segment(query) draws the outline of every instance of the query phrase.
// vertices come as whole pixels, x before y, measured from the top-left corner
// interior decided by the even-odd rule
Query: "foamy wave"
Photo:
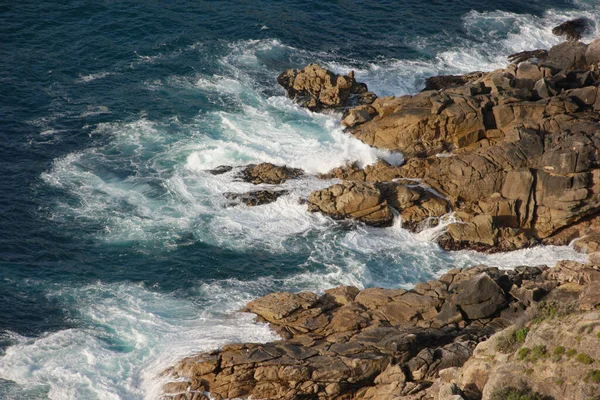
[[[116,74],[114,72],[106,71],[102,71],[97,73],[86,75],[81,75],[79,79],[77,79],[76,83],[87,83],[100,79],[102,79],[108,76]]]
[[[220,287],[203,286],[201,290],[203,304],[155,292],[140,285],[126,284],[109,285],[99,283],[78,288],[54,287],[47,296],[69,308],[75,308],[83,328],[69,329],[47,334],[35,339],[12,334],[10,339],[13,343],[0,358],[0,378],[15,381],[19,386],[14,388],[13,398],[25,398],[35,393],[47,393],[48,398],[55,400],[91,398],[113,399],[134,398],[155,399],[159,397],[162,381],[158,378],[165,367],[192,353],[211,350],[229,342],[249,341],[270,341],[278,338],[266,325],[254,323],[250,314],[235,314],[223,319],[223,313],[230,313],[242,307],[250,298],[246,293],[229,290],[225,296]]]

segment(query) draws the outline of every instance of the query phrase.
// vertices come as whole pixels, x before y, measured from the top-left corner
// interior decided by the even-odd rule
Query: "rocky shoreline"
[[[254,313],[283,338],[273,343],[228,345],[219,350],[190,357],[166,371],[165,399],[184,400],[239,398],[270,399],[583,399],[600,399],[600,92],[600,38],[587,45],[579,41],[587,23],[574,19],[552,31],[570,40],[549,49],[514,54],[505,70],[428,78],[425,90],[417,95],[379,98],[351,73],[342,77],[313,64],[302,69],[285,71],[277,79],[291,98],[312,111],[340,110],[347,133],[374,147],[401,152],[407,161],[399,167],[382,160],[362,169],[354,162],[318,176],[322,179],[339,179],[339,183],[312,193],[305,200],[309,210],[338,219],[352,219],[376,227],[390,226],[397,217],[405,228],[416,232],[435,225],[451,212],[456,220],[437,241],[447,250],[470,249],[489,252],[514,250],[541,244],[567,244],[576,239],[577,248],[591,255],[588,265],[564,261],[553,267],[523,267],[508,271],[482,266],[450,271],[438,279],[416,285],[412,290],[344,287],[328,290],[322,295],[311,293],[275,293],[250,302],[243,311]],[[232,203],[258,207],[288,193],[276,186],[306,174],[297,169],[265,163],[243,167],[235,177],[250,183],[275,185],[273,189],[224,194]],[[208,172],[215,174],[228,172],[233,168],[224,166]]]

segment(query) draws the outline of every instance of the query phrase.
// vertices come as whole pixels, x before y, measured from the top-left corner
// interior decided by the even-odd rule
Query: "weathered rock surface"
[[[326,109],[333,109],[342,110],[347,107],[373,103],[376,95],[368,90],[366,85],[355,80],[353,72],[344,76],[338,75],[315,64],[310,64],[301,70],[291,69],[284,72],[277,78],[278,83],[285,88],[289,97],[297,101],[300,105],[313,111],[320,111]]]
[[[393,214],[380,189],[371,184],[359,182],[345,182],[341,184],[336,184],[328,188],[316,191],[311,194],[308,199],[309,211],[315,212],[319,211],[335,219],[343,219],[348,218],[357,220],[372,226],[380,226],[378,227],[390,226],[393,222]]]
[[[184,399],[176,391],[208,392],[216,398],[248,397],[270,399],[320,398],[325,399],[377,399],[414,394],[430,386],[443,369],[462,366],[470,356],[477,343],[507,325],[503,310],[521,314],[525,306],[506,291],[512,287],[523,288],[525,282],[540,278],[544,270],[539,268],[524,268],[518,271],[502,271],[492,268],[476,267],[471,269],[451,271],[439,279],[419,284],[412,290],[372,288],[361,291],[353,287],[340,287],[326,291],[322,296],[311,293],[275,293],[248,303],[245,311],[257,314],[260,320],[268,322],[282,336],[283,340],[265,344],[228,345],[217,351],[187,358],[168,372],[171,376],[185,379],[188,386],[165,387],[173,392],[171,398]]]
[[[595,308],[600,302],[595,288],[600,280],[574,282],[576,274],[592,278],[600,267],[569,262],[569,268],[522,267],[509,272],[482,266],[450,271],[438,279],[416,285],[412,290],[344,287],[329,290],[320,296],[313,293],[275,293],[250,302],[244,310],[257,314],[260,321],[268,322],[281,336],[282,340],[264,344],[228,345],[217,351],[186,358],[165,373],[178,381],[165,386],[166,398],[184,400],[185,393],[203,396],[208,393],[215,398],[308,399],[477,399],[496,399],[498,394],[518,390],[527,390],[560,399],[586,400],[600,393],[600,380],[595,363],[600,357],[600,312]]]
[[[332,179],[336,178],[341,180],[363,182],[373,183],[390,182],[393,180],[402,176],[401,167],[393,166],[385,160],[378,160],[380,161],[361,169],[356,162],[350,163],[340,167],[335,168],[326,173],[317,175],[321,179]]]
[[[303,175],[305,173],[300,169],[292,168],[285,166],[279,166],[269,163],[262,163],[260,164],[252,164],[247,166],[240,171],[239,176],[243,181],[255,184],[281,184],[287,180],[297,178]]]
[[[225,198],[250,206],[255,206],[267,204],[274,202],[280,197],[289,193],[288,191],[284,190],[260,190],[258,191],[252,191],[244,193],[239,193],[227,192],[223,194]]]
[[[600,72],[589,66],[586,53],[590,48],[585,44],[573,40],[553,47],[547,54],[540,50],[512,55],[521,63],[509,65],[506,69],[484,74],[475,79],[439,77],[440,85],[451,86],[463,79],[467,84],[434,91],[425,91],[413,96],[377,98],[370,106],[369,117],[347,123],[348,132],[369,145],[402,152],[407,159],[405,165],[393,171],[404,178],[415,179],[439,193],[446,199],[457,220],[440,239],[440,244],[448,249],[470,248],[485,251],[511,250],[543,243],[564,243],[568,237],[575,239],[580,232],[593,233],[596,225],[590,229],[589,220],[594,218],[600,209],[598,155],[600,140],[600,97],[598,91]],[[345,174],[341,168],[336,175],[341,179],[356,180],[366,179],[366,174],[358,170]]]

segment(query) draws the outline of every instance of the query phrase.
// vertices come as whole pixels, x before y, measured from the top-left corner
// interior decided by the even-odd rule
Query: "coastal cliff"
[[[576,247],[590,254],[589,264],[562,261],[556,266],[524,267],[506,271],[482,266],[454,270],[410,290],[344,287],[327,290],[324,294],[279,292],[251,301],[243,311],[254,313],[260,322],[268,323],[282,338],[274,343],[228,345],[216,351],[187,358],[165,372],[170,382],[164,386],[165,399],[183,400],[215,398],[306,399],[594,399],[600,399],[600,249],[600,93],[600,39],[586,45],[570,34],[570,40],[552,48],[511,55],[512,63],[502,70],[432,78],[426,83],[427,90],[413,96],[379,98],[351,74],[342,76],[312,64],[303,69],[286,71],[277,79],[291,97],[310,110],[342,112],[347,133],[370,145],[404,154],[405,164],[398,166],[382,161],[363,168],[352,162],[318,177],[340,181],[303,199],[310,212],[321,212],[335,219],[352,219],[376,227],[386,227],[399,217],[406,228],[416,232],[437,225],[451,212],[453,221],[437,241],[448,250],[471,249],[492,252],[514,250],[541,244],[567,244],[577,238]],[[247,166],[238,173],[239,180],[277,185],[304,174],[298,170],[266,163]],[[279,190],[224,195],[252,207],[277,200]]]

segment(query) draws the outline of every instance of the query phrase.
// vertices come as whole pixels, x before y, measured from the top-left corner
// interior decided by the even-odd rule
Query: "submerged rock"
[[[217,167],[211,170],[207,170],[207,172],[213,175],[219,175],[224,174],[231,171],[233,168],[232,166],[222,165],[221,166],[217,166]]]
[[[242,169],[238,175],[243,181],[255,184],[280,184],[290,179],[298,178],[305,173],[300,169],[287,167],[288,166],[279,166],[269,163],[262,163],[260,164],[251,164]]]
[[[249,206],[255,206],[267,204],[274,202],[280,197],[289,193],[288,191],[284,190],[261,190],[257,191],[252,191],[244,193],[239,193],[227,192],[223,194],[227,199],[234,200]]]

